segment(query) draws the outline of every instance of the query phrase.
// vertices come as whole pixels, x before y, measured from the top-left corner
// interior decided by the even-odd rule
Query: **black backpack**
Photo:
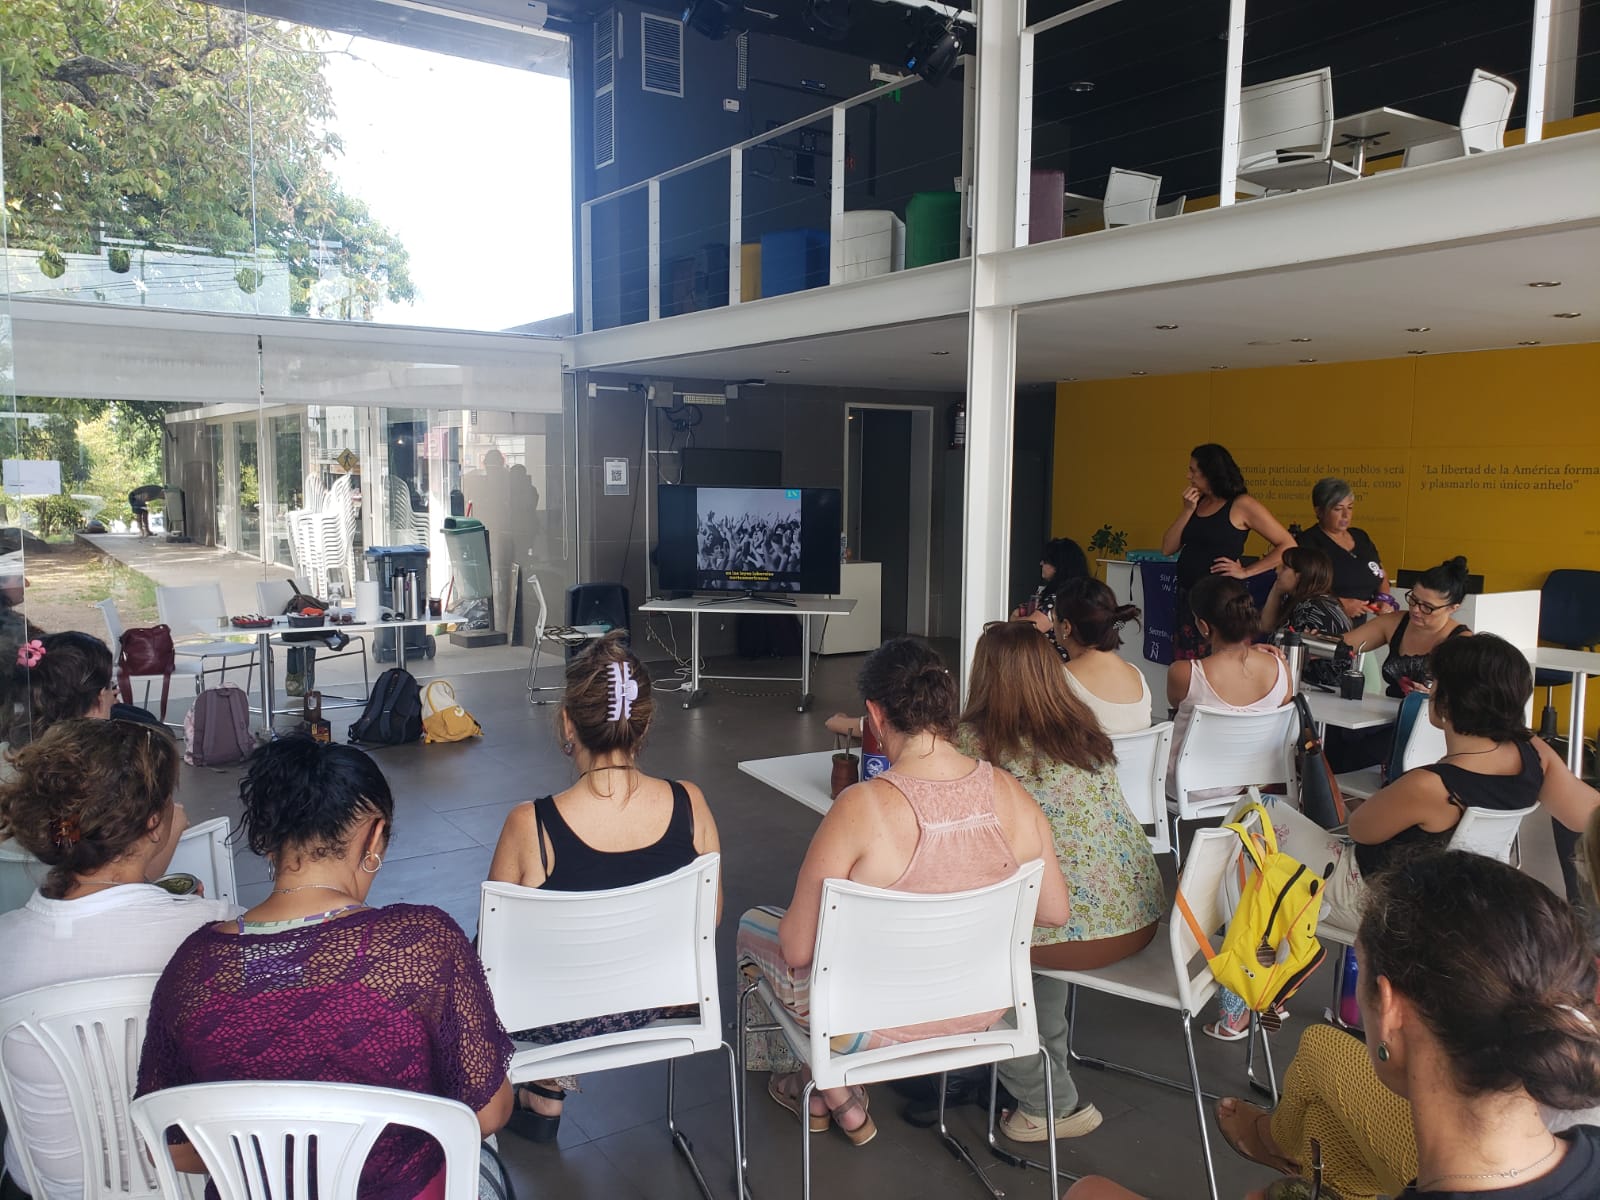
[[[400,744],[418,741],[422,733],[422,708],[420,688],[415,678],[404,669],[392,668],[381,673],[373,688],[362,714],[350,727],[349,742]]]

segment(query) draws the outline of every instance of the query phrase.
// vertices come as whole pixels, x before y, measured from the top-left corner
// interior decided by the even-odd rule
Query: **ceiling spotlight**
[[[1157,330],[1166,331],[1175,330],[1179,328],[1178,324],[1158,324],[1153,327]]]
[[[801,9],[801,21],[807,30],[832,41],[844,41],[848,35],[851,23],[850,0],[804,0]]]
[[[948,356],[951,352],[948,350],[937,350],[930,352],[933,356]]]
[[[1575,319],[1584,315],[1580,312],[1560,312],[1551,315],[1559,319]]]
[[[1408,327],[1406,331],[1413,333],[1424,333],[1430,331],[1431,327],[1423,325],[1425,326]]]
[[[1078,377],[1066,377],[1065,382],[1074,382],[1078,381]]]
[[[1092,81],[1084,80],[1070,81],[1065,87],[1069,92],[1081,94],[1091,93],[1095,90],[1096,84]]]
[[[1526,285],[1531,288],[1551,288],[1561,286],[1561,281],[1532,281]]]
[[[791,369],[776,369],[774,373],[780,375],[786,375],[791,373]]]
[[[937,85],[949,74],[964,50],[969,27],[957,23],[955,16],[944,17],[924,9],[923,23],[907,48],[901,64],[907,72],[918,75],[931,85]]]
[[[1308,364],[1317,362],[1317,359],[1312,357],[1304,357],[1297,360],[1302,364]]]
[[[1516,344],[1520,346],[1533,346],[1541,344],[1538,339],[1531,339],[1529,340],[1521,340]]]
[[[1406,352],[1410,355],[1423,355],[1429,352],[1425,349],[1410,349]]]
[[[1313,339],[1309,337],[1295,337],[1290,339],[1290,343],[1310,343]]]
[[[733,27],[734,20],[741,15],[744,7],[742,0],[687,0],[681,19],[686,24],[710,40],[719,40],[725,37]]]
[[[1148,373],[1144,370],[1133,370],[1131,373],[1136,376],[1143,376]]]
[[[1280,344],[1272,340],[1252,340],[1247,344],[1251,346],[1271,346]]]
[[[1213,365],[1209,368],[1212,370],[1224,370],[1228,369],[1228,365]]]

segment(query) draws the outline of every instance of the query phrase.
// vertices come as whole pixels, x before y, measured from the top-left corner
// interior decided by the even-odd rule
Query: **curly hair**
[[[28,708],[9,729],[11,744],[20,745],[35,740],[54,724],[64,719],[87,716],[111,686],[113,678],[113,657],[105,643],[89,634],[76,631],[65,631],[37,638],[45,651],[32,668],[19,664],[14,667],[18,692],[27,697]]]
[[[240,786],[242,835],[255,854],[270,858],[291,850],[313,860],[342,857],[356,825],[366,816],[377,815],[387,824],[387,835],[392,835],[394,803],[390,785],[370,756],[354,746],[318,743],[308,736],[296,735],[268,742],[252,753]]]
[[[955,681],[936,652],[921,637],[901,636],[886,641],[867,656],[858,678],[858,689],[863,699],[872,701],[881,707],[889,724],[904,736],[930,732],[947,739],[954,734],[957,719],[958,693]]]

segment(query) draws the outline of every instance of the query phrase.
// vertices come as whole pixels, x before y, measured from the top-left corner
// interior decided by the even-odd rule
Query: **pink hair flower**
[[[17,665],[31,669],[37,666],[46,654],[46,649],[40,640],[35,639],[18,646]]]

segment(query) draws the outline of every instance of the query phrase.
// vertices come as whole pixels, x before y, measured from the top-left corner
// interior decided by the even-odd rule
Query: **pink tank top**
[[[910,777],[892,769],[878,776],[899,790],[912,809],[919,828],[919,839],[905,870],[889,890],[923,893],[957,892],[984,886],[1011,876],[1019,867],[997,816],[994,801],[994,773],[991,764],[980,760],[969,774],[956,780],[936,781]]]

